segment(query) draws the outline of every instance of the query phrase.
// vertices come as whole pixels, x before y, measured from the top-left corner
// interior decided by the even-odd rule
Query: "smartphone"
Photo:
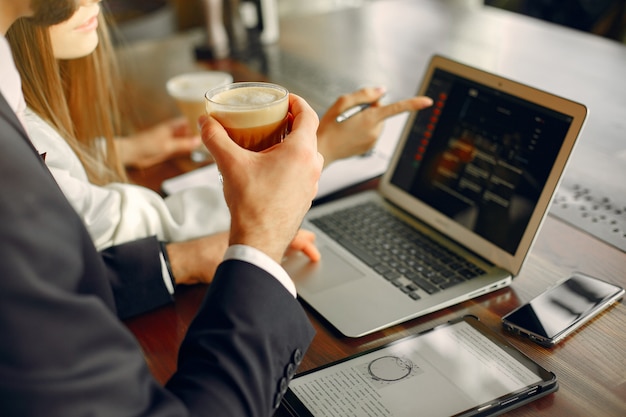
[[[503,317],[502,322],[503,326],[507,331],[527,337],[531,340],[543,346],[549,347],[553,346],[624,296],[624,289],[618,286],[579,272],[575,272],[569,277]]]

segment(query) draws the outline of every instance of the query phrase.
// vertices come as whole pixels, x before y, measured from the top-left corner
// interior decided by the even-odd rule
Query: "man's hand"
[[[217,267],[222,261],[228,245],[229,232],[222,232],[216,234],[183,242],[176,242],[167,244],[166,248],[172,271],[176,284],[192,284],[203,283],[207,284],[212,281]]]
[[[297,96],[290,94],[290,111],[293,117],[292,129],[283,142],[261,152],[253,152],[240,147],[230,139],[223,127],[211,117],[205,116],[200,118],[203,140],[217,164],[223,179],[224,194],[231,213],[231,230],[229,244],[245,244],[259,249],[279,263],[290,243],[294,238],[301,222],[317,192],[317,187],[323,164],[323,157],[318,153],[316,132],[318,125],[317,115],[305,101]]]
[[[208,284],[212,281],[217,267],[222,261],[228,245],[229,237],[229,232],[222,232],[216,234],[183,242],[176,242],[167,244],[166,249],[176,284],[190,285],[199,283]],[[301,251],[314,263],[320,259],[320,254],[314,243],[315,239],[315,233],[306,230],[300,229],[289,245],[288,251]]]

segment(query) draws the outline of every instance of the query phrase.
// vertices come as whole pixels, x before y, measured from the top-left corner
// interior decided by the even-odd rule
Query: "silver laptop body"
[[[541,225],[587,114],[585,106],[440,56],[431,59],[417,94],[434,98],[434,106],[409,116],[390,163],[377,190],[368,191],[312,207],[303,224],[303,228],[315,231],[322,260],[313,264],[302,254],[288,255],[283,264],[295,283],[300,298],[343,334],[350,337],[359,337],[507,286],[519,272]],[[322,231],[328,215],[364,203],[378,205],[413,228],[475,266],[478,276],[452,284],[428,267],[429,274],[435,277],[435,284],[422,285],[413,271],[407,271],[407,264],[420,270],[420,258],[415,251],[399,260],[381,262],[379,238],[387,233],[372,232],[365,237],[369,248],[355,254],[341,245],[343,225],[332,232]],[[384,275],[380,271],[398,263],[404,263],[401,274]],[[440,267],[456,266],[457,261],[448,261]],[[358,219],[361,215],[346,214],[347,218]]]

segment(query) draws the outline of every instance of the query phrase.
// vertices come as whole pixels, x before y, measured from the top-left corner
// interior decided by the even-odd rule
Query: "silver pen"
[[[339,123],[343,122],[364,110],[371,106],[374,103],[362,103],[355,106],[349,108],[340,114],[336,117],[336,122]]]
[[[368,108],[376,103],[384,97],[384,95],[380,97],[380,98],[373,102],[367,103],[362,103],[349,108],[340,114],[336,118],[336,122],[339,123],[343,122],[359,113]]]

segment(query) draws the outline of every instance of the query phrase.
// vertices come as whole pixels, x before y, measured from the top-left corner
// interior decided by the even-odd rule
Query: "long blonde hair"
[[[94,52],[85,57],[69,60],[58,60],[54,57],[48,29],[23,18],[15,22],[7,32],[6,37],[10,44],[16,65],[22,77],[22,87],[27,105],[38,115],[53,126],[72,148],[81,161],[91,182],[100,185],[115,181],[127,181],[126,173],[115,148],[114,137],[121,134],[121,123],[117,95],[119,91],[120,76],[103,14],[100,13],[98,30],[99,44]]]

